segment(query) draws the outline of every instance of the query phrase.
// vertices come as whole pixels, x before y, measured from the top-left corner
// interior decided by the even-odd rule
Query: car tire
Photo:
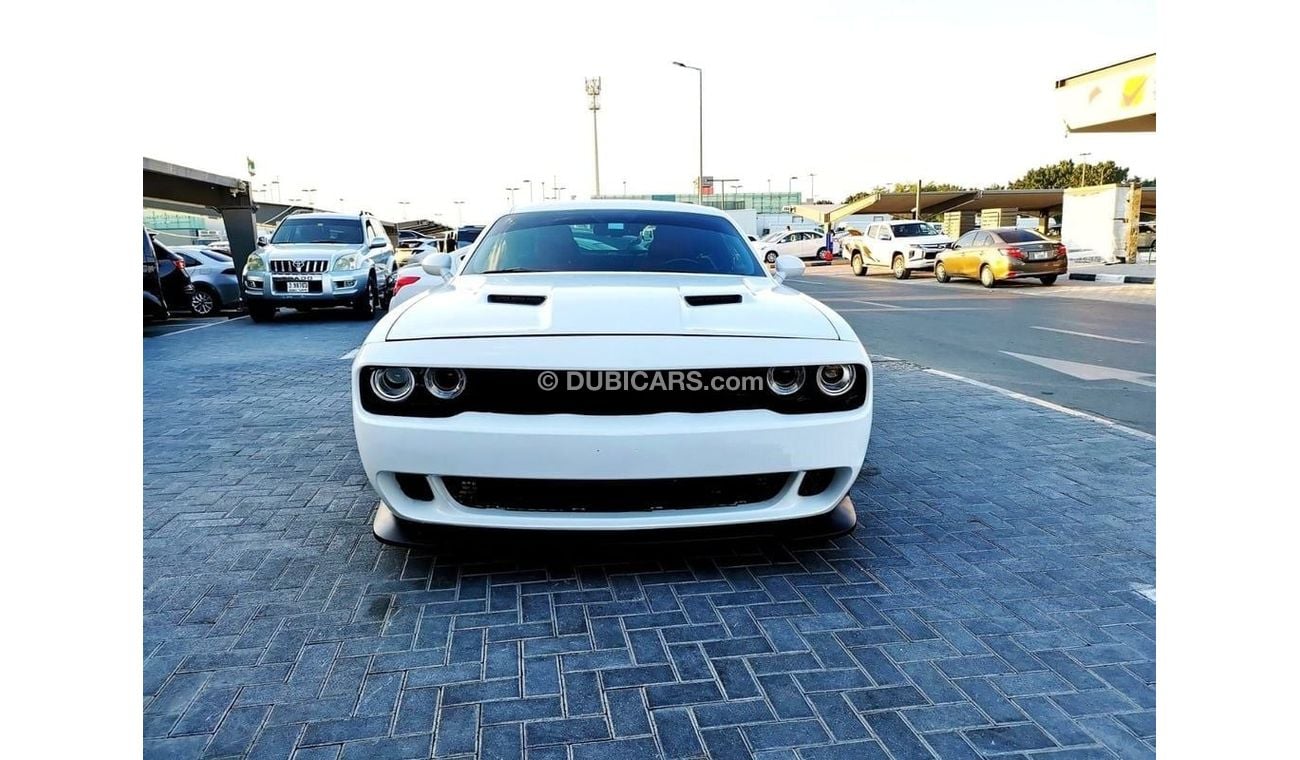
[[[371,319],[375,316],[376,294],[376,287],[375,278],[372,273],[367,279],[367,283],[365,291],[357,297],[352,306],[353,314],[356,318],[366,320]]]
[[[768,264],[774,264],[778,257],[778,253],[774,251],[770,251],[765,254],[764,261]]]
[[[251,320],[256,323],[267,323],[274,319],[276,312],[276,307],[272,305],[259,303],[250,303],[248,306],[248,312]]]
[[[946,283],[950,282],[951,278],[946,271],[944,264],[940,261],[935,263],[934,276],[936,281],[940,283]]]
[[[1041,282],[1044,286],[1050,286],[1054,284],[1057,280],[1058,275],[1052,274],[1054,275],[1046,275],[1039,278]]]
[[[900,254],[896,254],[893,258],[891,267],[895,278],[899,280],[904,280],[909,279],[912,273],[906,266],[905,258]]]
[[[204,286],[196,286],[191,297],[191,311],[197,316],[205,317],[217,314],[221,309],[221,304],[219,296],[215,291]]]
[[[851,259],[851,267],[854,275],[859,277],[867,275],[867,269],[859,252],[853,252]]]
[[[982,265],[979,272],[981,284],[986,288],[993,289],[997,283],[991,268],[987,265]]]

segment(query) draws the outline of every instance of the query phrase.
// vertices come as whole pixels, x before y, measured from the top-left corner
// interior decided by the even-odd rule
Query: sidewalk
[[[1068,279],[1101,282],[1137,284],[1155,284],[1156,262],[1145,263],[1145,252],[1139,254],[1139,264],[1087,264],[1071,265]]]

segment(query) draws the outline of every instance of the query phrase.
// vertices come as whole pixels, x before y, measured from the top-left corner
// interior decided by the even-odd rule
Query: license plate
[[[1052,252],[1044,251],[1032,254],[1032,259],[1039,260],[1048,259],[1052,257]]]
[[[288,281],[287,284],[287,292],[292,293],[309,293],[309,282]]]

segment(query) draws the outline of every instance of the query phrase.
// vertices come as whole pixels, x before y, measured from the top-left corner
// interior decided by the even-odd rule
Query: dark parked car
[[[237,307],[241,302],[240,284],[234,266],[232,257],[225,253],[203,246],[176,246],[172,250],[181,256],[194,287],[192,299],[192,311],[198,316],[207,316],[218,313],[221,309]]]
[[[155,238],[151,241],[156,254],[158,273],[166,306],[170,312],[182,311],[187,312],[192,311],[192,303],[194,288],[187,271],[184,259]]]
[[[159,275],[158,260],[151,240],[146,229],[143,233],[143,284],[144,316],[164,320],[169,317],[169,311],[165,300]]]

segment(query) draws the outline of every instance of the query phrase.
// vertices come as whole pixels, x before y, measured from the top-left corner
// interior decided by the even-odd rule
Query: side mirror
[[[263,247],[269,244],[269,240],[266,236],[262,235],[257,237],[256,242],[257,247]]]
[[[789,255],[781,255],[776,259],[775,266],[776,272],[775,277],[778,283],[782,283],[788,279],[800,277],[803,275],[805,268],[804,262],[797,257]]]
[[[375,236],[370,242],[369,247],[372,249],[384,247],[388,244],[388,240],[382,236]]]
[[[443,253],[431,253],[426,255],[420,264],[422,268],[427,274],[445,279],[447,279],[451,276],[452,264],[452,258],[449,254]]]
[[[880,239],[885,240],[892,240],[893,238],[892,234],[887,233],[883,233],[885,234],[882,234]]]

